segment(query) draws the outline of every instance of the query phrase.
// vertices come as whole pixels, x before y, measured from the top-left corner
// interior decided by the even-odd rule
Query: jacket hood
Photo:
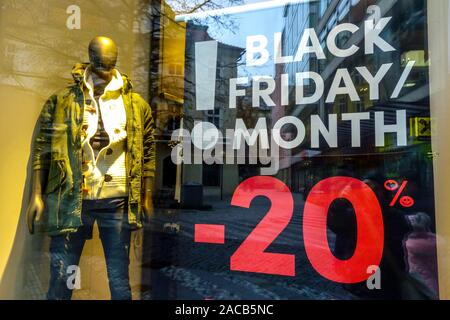
[[[90,63],[77,63],[73,66],[71,74],[76,84],[83,84],[84,75],[86,70],[90,65]],[[126,91],[131,90],[133,86],[132,85],[131,81],[127,75],[122,73],[119,73],[122,75],[123,83],[123,87],[124,91]]]

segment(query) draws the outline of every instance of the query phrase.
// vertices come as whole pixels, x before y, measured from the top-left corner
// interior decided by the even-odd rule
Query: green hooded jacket
[[[37,229],[50,235],[57,235],[76,231],[82,225],[81,216],[83,190],[81,134],[85,101],[83,75],[89,64],[80,62],[73,67],[72,73],[75,83],[51,96],[44,105],[39,118],[40,127],[34,143],[32,166],[34,170],[45,170],[48,174],[46,185],[43,190],[44,216],[42,225]],[[142,227],[142,212],[141,198],[143,190],[143,178],[155,176],[155,148],[153,132],[154,124],[151,109],[147,102],[138,94],[133,92],[131,83],[127,76],[122,74],[123,82],[122,95],[126,112],[127,122],[126,126],[127,132],[126,167],[129,187],[128,208],[128,222],[133,229]]]

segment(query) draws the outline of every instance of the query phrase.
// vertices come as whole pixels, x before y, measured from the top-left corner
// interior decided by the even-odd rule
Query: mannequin
[[[76,84],[51,97],[41,112],[41,130],[36,140],[33,164],[32,194],[27,210],[27,220],[29,232],[34,234],[38,226],[48,224],[44,230],[53,238],[50,246],[51,264],[51,277],[48,299],[70,299],[71,291],[66,288],[67,275],[60,266],[78,265],[84,242],[92,232],[93,223],[97,221],[106,258],[112,299],[131,299],[128,278],[129,258],[125,252],[129,249],[131,228],[142,226],[141,217],[145,222],[153,214],[152,195],[154,176],[154,156],[153,123],[150,107],[139,95],[133,92],[128,78],[115,70],[118,54],[117,46],[112,39],[105,37],[95,37],[89,44],[89,64],[81,64],[73,73]],[[82,119],[76,118],[67,119],[67,114],[72,115],[82,113]],[[67,143],[74,132],[78,133],[73,138],[73,146]],[[67,113],[67,105],[76,109]],[[142,119],[136,118],[135,114],[143,114]],[[143,159],[142,162],[131,160],[127,159]],[[84,200],[79,201],[78,192]],[[135,146],[143,145],[142,150]],[[134,133],[141,130],[140,135]]]
[[[113,70],[116,64],[118,55],[118,50],[113,40],[106,37],[96,37],[91,42],[89,46],[89,57],[94,75],[94,84],[103,86],[111,80]],[[46,177],[48,173],[44,170],[34,170],[32,182],[32,193],[27,210],[27,216],[28,230],[33,235],[34,231],[35,222],[40,223],[42,220],[42,216],[44,208],[44,203],[42,199],[42,185],[46,183]],[[151,192],[153,185],[153,178],[145,178],[144,181],[144,193],[143,206],[147,219],[152,215],[153,211]]]

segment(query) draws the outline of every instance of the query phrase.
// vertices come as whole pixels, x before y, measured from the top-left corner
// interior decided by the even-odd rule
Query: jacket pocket
[[[46,194],[54,192],[62,187],[62,183],[63,184],[66,177],[66,175],[65,160],[52,160],[51,163],[48,176],[47,183],[45,190]]]

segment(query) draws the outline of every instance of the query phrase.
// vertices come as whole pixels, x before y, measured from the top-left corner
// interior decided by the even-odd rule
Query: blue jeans
[[[49,288],[47,296],[48,300],[67,300],[71,299],[73,289],[69,284],[74,282],[70,277],[74,275],[73,266],[78,266],[83,248],[86,240],[92,238],[92,234],[94,222],[97,222],[100,237],[105,255],[110,292],[113,300],[131,300],[131,291],[129,281],[129,252],[131,235],[131,231],[128,224],[127,213],[127,198],[110,198],[112,199],[90,200],[84,200],[82,206],[82,218],[83,226],[79,228],[77,232],[65,235],[56,236],[52,237],[50,244],[50,279]]]

